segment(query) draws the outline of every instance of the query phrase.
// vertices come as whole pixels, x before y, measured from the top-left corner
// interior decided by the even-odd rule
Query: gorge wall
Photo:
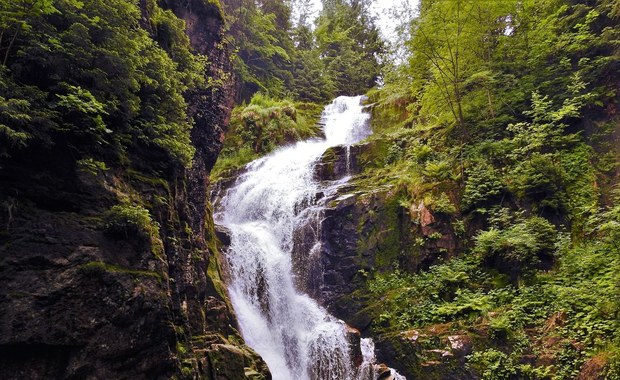
[[[214,379],[269,378],[268,370],[261,359],[242,343],[220,276],[218,246],[206,193],[209,172],[220,150],[233,99],[228,52],[223,44],[224,16],[218,1],[194,0],[187,2],[163,1],[161,7],[170,9],[186,22],[186,29],[194,51],[209,58],[205,77],[219,84],[186,92],[188,115],[195,121],[190,137],[196,152],[190,168],[159,172],[146,169],[167,166],[146,152],[132,152],[132,163],[83,169],[61,139],[49,146],[35,144],[0,158],[0,196],[2,207],[0,214],[0,280],[3,285],[0,291],[0,378],[197,378]],[[150,20],[151,2],[141,1],[142,27],[154,34]],[[121,210],[113,208],[122,201],[136,205]],[[143,214],[147,210],[145,224],[135,223]]]

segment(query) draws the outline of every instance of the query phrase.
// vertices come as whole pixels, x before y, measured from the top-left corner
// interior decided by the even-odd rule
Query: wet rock
[[[384,364],[380,364],[376,366],[375,372],[377,377],[375,378],[378,380],[388,380],[393,379],[392,372],[390,368],[386,365]]]
[[[329,148],[326,151],[315,166],[315,178],[321,181],[331,181],[339,179],[349,175],[354,175],[360,173],[361,167],[358,161],[358,157],[363,148],[364,144],[357,144],[350,146],[341,145]]]
[[[320,269],[314,272],[322,278],[313,284],[320,287],[308,291],[314,295],[338,317],[350,323],[367,322],[367,317],[358,318],[357,314],[362,312],[365,302],[359,302],[364,295],[357,294],[355,290],[364,288],[365,274],[372,271],[391,271],[395,263],[402,269],[413,272],[430,265],[437,260],[454,255],[460,245],[446,217],[434,215],[421,202],[412,210],[403,207],[391,188],[374,188],[370,193],[354,187],[342,188],[338,193],[325,199],[326,208],[320,227],[321,256]],[[354,327],[362,329],[368,325],[358,325]]]
[[[225,227],[220,225],[216,225],[215,228],[215,232],[218,239],[222,245],[225,250],[231,243],[231,234],[230,230]]]
[[[226,172],[221,174],[221,178],[220,178],[215,182],[209,184],[209,194],[212,203],[215,209],[222,200],[222,199],[226,194],[226,192],[236,184],[239,177],[244,174],[247,170],[245,166],[237,169],[231,169]]]
[[[207,354],[212,371],[211,375],[213,379],[242,380],[250,379],[255,380],[269,380],[271,377],[266,370],[266,367],[261,366],[259,371],[255,370],[256,365],[255,361],[261,361],[259,357],[248,349],[244,349],[228,344],[218,344],[211,347]]]
[[[468,355],[472,353],[472,340],[470,336],[464,335],[452,335],[447,337],[448,343],[452,353],[457,356],[463,357]]]
[[[396,333],[379,335],[375,340],[377,360],[388,363],[402,375],[408,378],[416,379],[443,380],[466,380],[478,378],[465,367],[466,360],[465,353],[470,352],[473,345],[473,338],[466,333],[450,334],[451,326],[446,324],[432,326],[423,330],[412,330]]]
[[[361,349],[361,334],[358,330],[347,325],[346,327],[347,331],[347,338],[348,344],[350,348],[350,352],[352,353],[352,363],[355,367],[359,367],[363,361],[363,357]]]

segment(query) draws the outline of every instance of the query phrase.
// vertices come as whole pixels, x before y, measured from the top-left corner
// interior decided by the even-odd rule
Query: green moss
[[[178,355],[183,356],[187,354],[187,353],[191,351],[192,350],[182,343],[183,342],[177,341],[176,347],[176,351]]]
[[[212,206],[209,202],[208,206],[209,212],[206,221],[207,245],[209,249],[209,259],[207,267],[207,274],[211,280],[216,291],[227,304],[232,311],[232,306],[229,300],[226,286],[223,280],[221,262],[222,258],[220,252],[220,248],[218,240],[215,233],[215,224],[211,215],[213,214],[212,210]]]
[[[92,261],[81,266],[80,269],[87,271],[101,271],[113,273],[127,274],[127,275],[139,277],[151,277],[156,279],[160,282],[162,282],[163,278],[161,274],[154,271],[142,270],[138,270],[127,268],[122,267],[117,265],[110,264],[100,261]]]
[[[358,243],[357,253],[362,257],[372,246],[376,246],[377,251],[375,258],[377,268],[390,268],[399,263],[399,259],[404,250],[402,238],[405,232],[402,230],[401,219],[399,215],[401,211],[400,203],[396,196],[392,195],[388,195],[381,203],[382,208],[379,215],[374,214],[378,219],[371,224],[371,229],[363,234]],[[368,213],[365,217],[361,219],[357,227],[359,231],[363,230],[366,223],[366,218],[374,216]]]
[[[146,174],[133,169],[126,169],[125,174],[130,181],[135,183],[136,182],[149,185],[156,189],[165,189],[166,193],[170,193],[170,185],[166,179],[151,175]]]

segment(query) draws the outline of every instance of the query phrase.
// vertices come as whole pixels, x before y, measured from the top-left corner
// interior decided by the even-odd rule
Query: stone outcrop
[[[58,144],[48,149],[25,149],[0,162],[0,283],[0,379],[71,378],[145,378],[270,379],[265,363],[242,342],[220,275],[219,250],[207,196],[208,174],[219,152],[233,99],[232,84],[227,82],[230,61],[226,50],[220,47],[223,36],[223,14],[217,1],[191,0],[182,2],[166,1],[161,2],[186,21],[188,34],[195,50],[209,57],[210,66],[205,75],[221,80],[222,86],[188,93],[189,113],[195,121],[191,137],[197,152],[192,167],[160,178],[145,171],[123,168],[85,172],[78,169],[68,149]],[[142,230],[126,230],[124,234],[115,234],[106,229],[106,212],[121,200],[129,200],[134,204],[147,205],[154,222]],[[143,11],[144,22],[148,25],[148,14]]]
[[[436,325],[424,330],[412,330],[394,334],[385,334],[379,336],[375,339],[377,360],[390,360],[398,371],[407,378],[420,379],[472,380],[477,378],[465,365],[467,355],[471,354],[474,342],[471,331],[458,333],[450,332],[450,326],[444,325]]]
[[[325,152],[315,167],[315,175],[317,179],[325,181],[326,180],[336,180],[346,176],[356,174],[360,172],[360,166],[358,160],[359,153],[363,149],[363,145],[358,144],[349,147],[341,145],[329,148]]]
[[[299,277],[307,280],[301,286],[316,297],[335,315],[366,333],[372,317],[361,309],[365,308],[367,294],[358,290],[365,288],[366,274],[374,270],[385,271],[393,270],[395,265],[412,272],[427,267],[439,259],[454,255],[460,243],[456,237],[447,216],[433,213],[421,202],[406,208],[401,204],[394,188],[375,184],[367,188],[354,177],[349,184],[339,187],[335,194],[318,194],[325,206],[318,225],[301,229],[297,256],[306,259],[320,257],[320,261],[306,262],[302,265],[309,273]],[[366,143],[351,146],[349,152],[343,145],[328,149],[316,167],[315,174],[319,180],[329,183],[349,175],[357,175],[361,169],[360,159],[370,147]],[[307,255],[316,240],[320,240],[320,255]],[[318,231],[320,236],[307,238],[314,231]]]

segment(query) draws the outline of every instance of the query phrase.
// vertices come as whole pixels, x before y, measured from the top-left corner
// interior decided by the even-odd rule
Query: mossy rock
[[[211,347],[208,353],[209,360],[212,365],[212,375],[214,379],[241,380],[245,380],[249,379],[256,380],[264,380],[271,379],[268,369],[262,360],[258,355],[249,349],[245,350],[233,345],[225,344],[219,344]]]

